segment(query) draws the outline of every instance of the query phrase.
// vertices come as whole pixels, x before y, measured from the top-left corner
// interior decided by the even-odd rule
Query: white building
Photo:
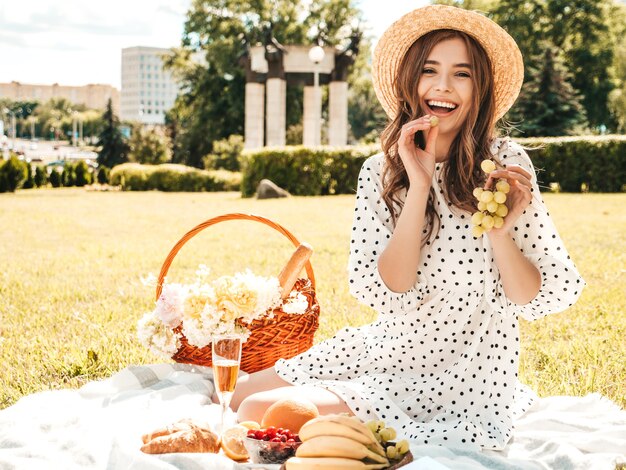
[[[122,49],[120,116],[121,120],[139,121],[145,124],[163,124],[165,114],[173,105],[179,89],[170,72],[164,69],[162,56],[172,52],[168,49],[149,47],[131,47]]]

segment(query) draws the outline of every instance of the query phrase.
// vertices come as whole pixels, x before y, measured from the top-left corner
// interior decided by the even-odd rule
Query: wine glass
[[[229,406],[236,387],[241,359],[241,354],[242,346],[240,337],[232,336],[220,336],[214,338],[212,344],[212,364],[214,379],[214,384],[221,407],[221,424],[220,431],[223,431],[225,414]]]

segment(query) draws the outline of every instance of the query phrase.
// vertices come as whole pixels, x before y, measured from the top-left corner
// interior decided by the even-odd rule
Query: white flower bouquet
[[[223,276],[211,281],[207,280],[208,272],[205,266],[200,266],[193,283],[185,284],[163,282],[162,290],[153,311],[146,314],[138,322],[138,336],[142,344],[154,352],[169,358],[180,349],[183,336],[190,345],[200,348],[210,345],[215,336],[236,335],[247,341],[251,333],[249,326],[256,320],[273,317],[275,309],[280,308],[282,312],[292,315],[305,314],[309,305],[305,295],[294,289],[284,300],[281,296],[281,287],[278,278],[257,276],[248,270],[231,276]]]

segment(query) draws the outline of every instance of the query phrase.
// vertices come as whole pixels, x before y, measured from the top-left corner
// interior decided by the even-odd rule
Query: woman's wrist
[[[498,229],[496,230],[490,230],[487,234],[488,237],[492,243],[497,243],[504,240],[508,240],[512,239],[511,235],[509,231],[509,230]]]
[[[407,193],[407,198],[412,197],[416,197],[421,198],[425,197],[427,198],[430,192],[430,186],[425,186],[411,185],[408,190]]]

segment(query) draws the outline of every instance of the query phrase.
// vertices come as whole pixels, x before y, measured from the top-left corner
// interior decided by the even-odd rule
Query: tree
[[[563,63],[549,46],[547,47],[540,62],[540,67],[536,69],[532,68],[528,70],[529,81],[525,84],[518,100],[518,104],[515,112],[520,113],[517,117],[519,121],[518,127],[525,136],[552,136],[571,135],[579,133],[585,122],[584,110],[580,102],[580,98],[569,81],[569,74]]]
[[[616,45],[614,57],[614,63],[612,68],[615,87],[609,96],[609,107],[616,123],[616,131],[626,133],[626,4],[614,3],[609,16],[610,20],[609,27],[613,40]]]
[[[384,127],[387,121],[387,117],[385,111],[379,103],[371,83],[371,78],[366,76],[354,83],[349,92],[349,107],[348,109],[351,135],[353,141],[359,141],[364,140],[368,142],[376,140],[374,134],[378,134]]]
[[[616,74],[619,78],[618,85],[611,93],[609,97],[609,105],[617,123],[617,131],[624,133],[626,133],[626,36],[623,37],[621,51],[618,52],[616,59],[615,68]]]
[[[238,59],[245,51],[247,45],[263,44],[264,34],[270,26],[273,37],[282,44],[312,44],[320,40],[324,45],[335,46],[350,35],[346,27],[359,14],[352,4],[354,0],[320,0],[310,4],[302,0],[277,0],[270,2],[259,0],[194,0],[188,14],[181,45],[164,62],[181,84],[183,91],[166,117],[168,133],[172,139],[173,161],[201,167],[203,157],[211,153],[213,142],[235,134],[243,135],[245,82],[244,70]],[[287,126],[301,121],[302,97],[294,87],[288,87],[288,103]]]
[[[615,130],[616,124],[608,107],[608,98],[615,85],[610,74],[610,69],[613,63],[613,57],[616,47],[609,29],[609,15],[613,0],[547,0],[547,16],[552,20],[548,22],[547,33],[553,44],[560,49],[572,75],[572,85],[582,96],[582,101],[590,126],[597,129],[603,127]]]
[[[540,59],[546,44],[546,27],[550,20],[547,16],[545,2],[541,1],[529,2],[525,0],[500,0],[494,4],[494,8],[489,12],[489,16],[509,33],[517,43],[522,53],[525,68],[538,68],[537,60]]]
[[[105,110],[102,116],[103,126],[99,136],[99,140],[97,144],[100,148],[97,159],[98,164],[110,168],[116,165],[127,161],[129,148],[119,128],[119,120],[113,112],[111,99],[109,99]]]
[[[72,128],[67,126],[69,121],[71,124],[70,117],[75,105],[65,98],[52,98],[46,102],[37,106],[33,114],[40,126],[40,135],[57,140],[67,137],[66,131]],[[84,108],[83,105],[78,107]]]
[[[25,101],[18,100],[14,101],[8,98],[0,98],[0,115],[2,114],[2,110],[7,109],[13,113],[15,117],[16,136],[21,137],[30,136],[30,127],[29,120],[39,103],[36,101],[29,100]]]
[[[371,42],[370,38],[364,38],[354,65],[356,73],[352,73],[348,78],[349,90],[348,119],[350,126],[350,142],[357,143],[354,141],[362,141],[369,143],[377,140],[387,121],[387,116],[374,91],[370,72],[371,54]]]
[[[454,4],[466,8],[477,8],[473,4],[480,4],[486,7],[489,16],[506,30],[517,42],[524,58],[526,70],[539,70],[545,47],[553,47],[563,59],[571,76],[571,83],[579,95],[590,126],[596,130],[615,130],[617,123],[614,113],[609,109],[609,96],[619,80],[612,73],[613,57],[625,32],[623,16],[614,14],[619,10],[623,10],[623,6],[613,0],[539,0],[530,2],[525,0],[439,0],[438,3]],[[515,105],[507,117],[509,120],[520,112]],[[527,73],[525,83],[529,80]]]
[[[168,146],[167,137],[160,132],[155,128],[143,128],[141,124],[136,124],[132,127],[129,145],[129,161],[145,164],[160,164],[170,161],[170,156]]]

